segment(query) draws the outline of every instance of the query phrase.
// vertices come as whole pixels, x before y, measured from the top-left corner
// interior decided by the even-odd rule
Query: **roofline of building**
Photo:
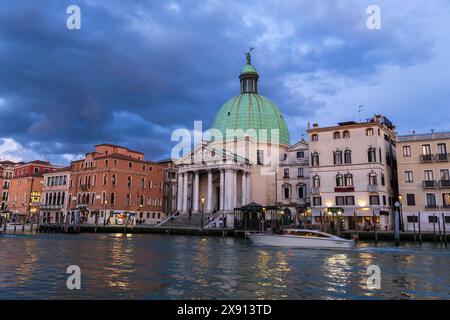
[[[137,153],[144,155],[145,155],[145,153],[138,151],[129,149],[129,148],[122,146],[114,144],[108,143],[101,143],[103,144],[98,144],[93,147],[107,146],[111,147],[124,149],[130,152]]]
[[[422,133],[416,134],[402,135],[398,136],[398,142],[409,142],[420,141],[435,140],[450,139],[450,131],[445,131],[447,132],[440,132]]]

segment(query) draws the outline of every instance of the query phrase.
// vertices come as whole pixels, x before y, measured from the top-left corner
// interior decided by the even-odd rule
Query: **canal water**
[[[0,234],[0,299],[450,299],[450,250],[445,250],[428,243],[421,248],[413,243],[405,244],[397,249],[389,243],[381,243],[376,247],[370,243],[363,243],[353,252],[342,252],[323,250],[307,250],[261,247],[254,246],[244,239],[212,237],[196,237],[165,235],[107,234],[80,234],[76,235],[60,234]],[[70,275],[65,272],[69,265],[78,265],[81,270],[81,290],[69,290],[65,283]],[[381,289],[370,289],[367,285],[367,268],[373,265],[379,266],[381,273]]]

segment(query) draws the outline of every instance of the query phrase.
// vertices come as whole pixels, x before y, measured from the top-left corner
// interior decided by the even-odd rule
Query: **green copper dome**
[[[246,133],[248,129],[253,129],[248,132],[253,139],[260,141],[270,142],[283,144],[289,146],[290,144],[290,137],[285,120],[282,114],[275,104],[265,97],[258,95],[258,89],[257,85],[259,76],[256,70],[251,64],[251,50],[247,55],[247,63],[242,70],[240,75],[241,87],[241,94],[230,99],[221,107],[216,116],[212,127],[221,131],[224,137],[228,139],[233,137],[226,137],[226,133],[227,129],[241,129]],[[279,141],[275,141],[276,137],[271,135],[273,129],[278,130]],[[265,138],[264,133],[259,130],[266,129],[267,133]]]

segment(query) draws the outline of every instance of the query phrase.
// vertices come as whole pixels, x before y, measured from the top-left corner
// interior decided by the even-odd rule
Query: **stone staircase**
[[[201,218],[202,214],[200,213],[192,213],[191,217],[190,218],[188,214],[181,214],[177,216],[175,216],[173,220],[170,220],[170,219],[166,222],[160,225],[161,227],[180,228],[200,228],[201,226]],[[207,217],[208,217],[205,213],[203,219],[204,227],[206,227],[208,223]]]

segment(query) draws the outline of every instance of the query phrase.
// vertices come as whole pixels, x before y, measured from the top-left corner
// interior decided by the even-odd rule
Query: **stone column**
[[[207,191],[207,203],[206,210],[207,212],[211,212],[212,210],[212,171],[208,171]]]
[[[234,170],[232,172],[232,204],[231,209],[233,209],[237,207],[237,172],[238,171]]]
[[[188,194],[188,172],[185,172],[183,175],[183,195],[182,204],[183,202],[182,209],[183,207],[182,211],[186,213],[188,210],[187,202]]]
[[[246,173],[246,181],[247,185],[246,190],[246,204],[250,203],[252,201],[251,190],[251,178],[250,173]]]
[[[219,211],[225,210],[224,209],[224,176],[224,172],[221,168],[220,170],[220,186],[219,195],[220,193]]]
[[[199,173],[198,171],[194,173],[193,190],[193,212],[198,212],[199,210]]]
[[[177,211],[181,212],[183,208],[183,175],[182,173],[178,173],[178,177],[177,194]]]
[[[225,211],[230,210],[231,202],[231,195],[230,191],[231,187],[231,174],[230,170],[226,169],[224,173],[225,182],[224,185],[224,209]]]
[[[247,186],[246,177],[246,173],[242,171],[241,178],[241,206],[245,206],[243,205],[247,204],[247,199],[246,201],[247,195],[246,196],[247,189],[246,191]]]

